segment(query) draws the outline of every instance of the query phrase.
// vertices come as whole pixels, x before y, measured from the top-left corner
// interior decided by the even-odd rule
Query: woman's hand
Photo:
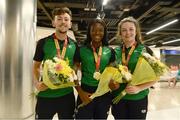
[[[155,84],[157,82],[155,81],[150,81],[152,82],[143,83],[145,84],[135,85],[128,85],[125,89],[126,93],[131,94],[135,94],[139,93],[139,92],[149,88]]]
[[[120,86],[119,83],[113,80],[110,80],[109,84],[108,84],[110,89],[113,91],[113,90],[117,90],[119,87]]]
[[[137,86],[130,85],[125,88],[126,93],[131,94],[136,94],[140,92],[140,88]]]
[[[85,105],[86,105],[92,101],[92,99],[88,98],[92,95],[90,93],[86,92],[83,90],[82,89],[79,85],[77,89],[77,86],[76,89],[78,92],[78,94],[84,106]]]

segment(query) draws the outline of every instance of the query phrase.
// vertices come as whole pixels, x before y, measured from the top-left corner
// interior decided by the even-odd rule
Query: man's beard
[[[64,26],[63,24],[59,26],[61,27],[58,29],[59,33],[65,34],[65,32],[66,34],[68,30],[63,30],[65,31],[61,30],[61,28],[62,26],[66,28],[66,26]]]

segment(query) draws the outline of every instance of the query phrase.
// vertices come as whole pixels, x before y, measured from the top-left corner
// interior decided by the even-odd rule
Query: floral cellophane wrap
[[[108,85],[111,79],[112,80],[113,80],[118,83],[124,83],[128,82],[131,78],[131,74],[128,71],[127,67],[125,66],[119,65],[118,68],[112,67],[106,67],[102,74],[101,73],[99,82],[98,87],[95,92],[96,93],[94,93],[89,97],[92,99],[94,99],[96,97],[101,96],[110,91],[111,91],[111,90]]]
[[[147,53],[143,53],[141,57],[139,58],[135,69],[132,76],[132,80],[127,84],[130,85],[138,85],[150,82],[157,81],[159,80],[160,76],[166,73],[167,71],[168,73],[169,68],[159,60],[152,56]],[[124,89],[120,94],[113,99],[113,103],[116,104],[119,102],[122,97],[126,95],[126,93]]]
[[[47,60],[44,62],[43,71],[43,83],[51,89],[56,89],[70,87],[75,86],[74,80],[76,76],[72,68],[69,66],[68,61],[63,60],[56,57],[54,57],[53,60]]]
[[[90,97],[91,99],[95,99],[93,98],[101,96],[109,92],[110,91],[112,90],[109,88],[109,84],[110,80],[113,80],[118,83],[126,83],[131,80],[131,76],[132,77],[126,66],[118,65],[118,68],[114,67],[106,67],[102,74],[100,74],[98,75],[99,81],[98,87],[97,88],[95,92],[96,93],[93,93]],[[83,103],[79,105],[78,108],[82,107],[87,104]]]

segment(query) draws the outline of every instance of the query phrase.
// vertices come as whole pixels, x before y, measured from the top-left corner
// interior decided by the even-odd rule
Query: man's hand
[[[48,89],[48,87],[41,81],[37,81],[36,83],[35,81],[35,86],[38,91],[44,91]]]

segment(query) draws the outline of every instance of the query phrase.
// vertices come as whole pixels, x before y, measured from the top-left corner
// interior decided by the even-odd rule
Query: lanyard
[[[125,45],[123,45],[122,56],[122,61],[123,65],[126,65],[127,66],[131,56],[136,46],[137,42],[135,42],[131,48],[127,56],[127,58],[126,60],[125,53]]]
[[[98,53],[97,55],[96,50],[93,45],[91,45],[93,50],[94,57],[96,65],[96,71],[99,71],[101,58],[102,54],[102,46],[100,46]]]
[[[65,40],[61,54],[60,52],[60,47],[58,41],[58,40],[55,34],[54,35],[54,40],[56,48],[57,53],[57,57],[63,59],[64,59],[66,51],[67,45],[67,38],[66,36]]]

